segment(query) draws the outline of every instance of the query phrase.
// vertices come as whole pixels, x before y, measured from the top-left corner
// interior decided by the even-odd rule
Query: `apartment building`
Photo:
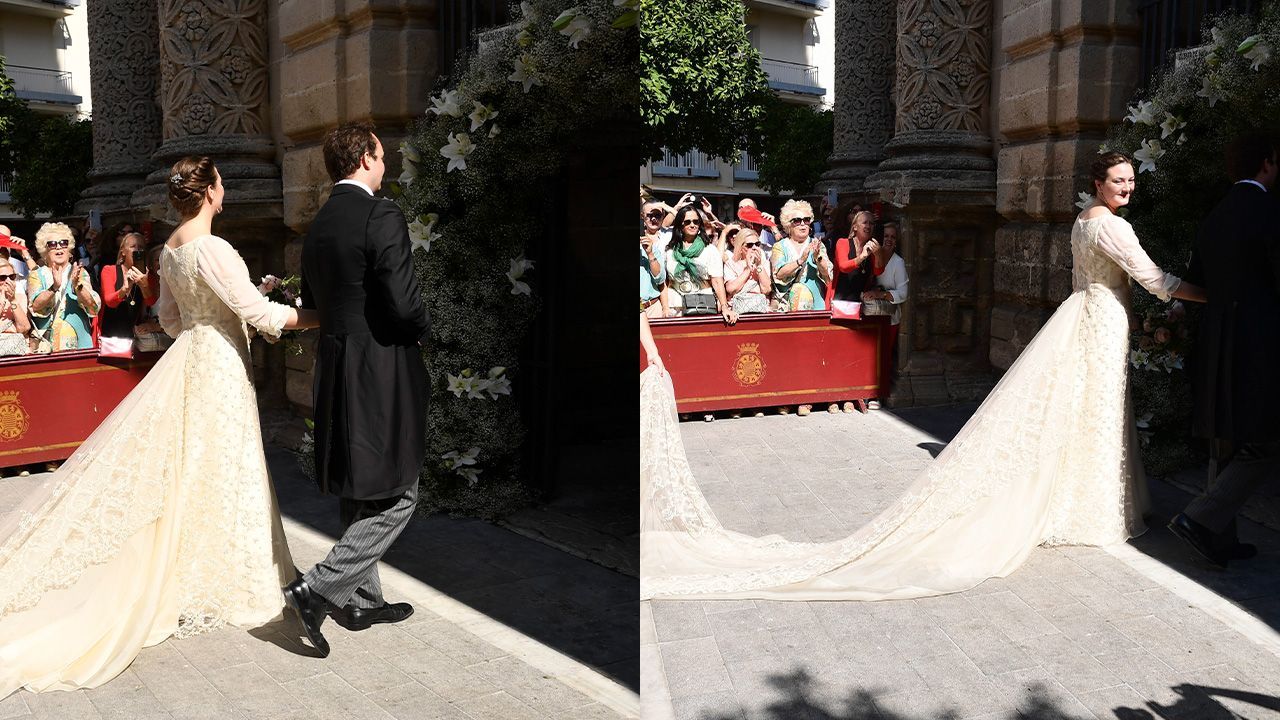
[[[85,0],[0,0],[0,55],[5,58],[6,73],[14,83],[16,93],[37,113],[88,116],[91,111],[87,11]],[[9,205],[9,178],[0,177],[0,221],[16,218]]]
[[[831,0],[745,0],[744,20],[751,43],[758,51],[771,88],[782,98],[790,102],[830,108],[834,106],[834,84],[835,20]],[[661,194],[692,192],[701,195],[729,198],[743,195],[768,196],[756,183],[755,159],[746,151],[732,164],[695,150],[683,154],[665,153],[662,159],[648,163],[640,169],[640,182]],[[803,193],[812,188],[798,188]]]

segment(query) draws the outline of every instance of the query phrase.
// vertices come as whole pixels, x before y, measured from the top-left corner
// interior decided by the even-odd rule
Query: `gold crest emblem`
[[[765,376],[766,366],[759,352],[759,343],[745,343],[738,346],[738,354],[733,367],[735,380],[741,385],[746,386],[756,385],[761,382]]]
[[[28,414],[19,399],[19,391],[0,391],[0,440],[9,441],[19,439],[27,433],[29,426]]]

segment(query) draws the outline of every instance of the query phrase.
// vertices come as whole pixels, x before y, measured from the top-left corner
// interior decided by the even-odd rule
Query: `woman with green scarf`
[[[667,252],[667,272],[670,285],[677,296],[671,306],[678,306],[684,316],[720,314],[728,325],[736,322],[736,314],[730,309],[724,290],[722,253],[713,242],[708,242],[702,232],[703,219],[696,206],[689,204],[676,210],[673,228],[673,241]]]

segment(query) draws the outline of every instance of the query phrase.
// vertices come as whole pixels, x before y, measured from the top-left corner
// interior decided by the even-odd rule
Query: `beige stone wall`
[[[997,174],[997,211],[1005,221],[996,233],[994,284],[996,304],[991,313],[991,364],[1006,369],[1052,311],[1071,291],[1069,236],[1078,192],[1087,188],[1087,170],[1109,125],[1121,119],[1138,79],[1139,38],[1135,5],[1127,0],[1002,0],[998,11],[999,40],[995,63],[999,70],[995,107],[995,122],[1000,144]]]
[[[281,0],[272,7],[271,72],[274,100],[276,139],[282,178],[284,223],[293,233],[283,253],[287,271],[298,272],[302,237],[329,192],[331,183],[324,166],[321,145],[324,132],[346,121],[374,120],[387,153],[387,180],[397,178],[401,171],[398,147],[410,122],[424,114],[438,73],[438,5],[436,0]],[[311,408],[311,352],[286,358],[285,392],[292,405],[305,410]]]

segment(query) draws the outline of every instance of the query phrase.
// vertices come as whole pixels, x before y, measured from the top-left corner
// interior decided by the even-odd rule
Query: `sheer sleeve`
[[[1100,229],[1097,241],[1098,248],[1109,257],[1146,290],[1164,301],[1168,301],[1181,284],[1181,279],[1164,271],[1153,262],[1141,246],[1139,240],[1128,222],[1118,217],[1105,219]]]
[[[167,283],[160,281],[159,286],[159,297],[156,304],[156,312],[163,331],[171,337],[176,338],[183,331],[184,327],[177,304],[169,290]]]
[[[215,236],[207,236],[197,249],[197,272],[219,298],[243,320],[264,335],[278,337],[288,319],[289,309],[286,305],[272,302],[262,295],[250,279],[247,267],[238,252],[223,239]]]

